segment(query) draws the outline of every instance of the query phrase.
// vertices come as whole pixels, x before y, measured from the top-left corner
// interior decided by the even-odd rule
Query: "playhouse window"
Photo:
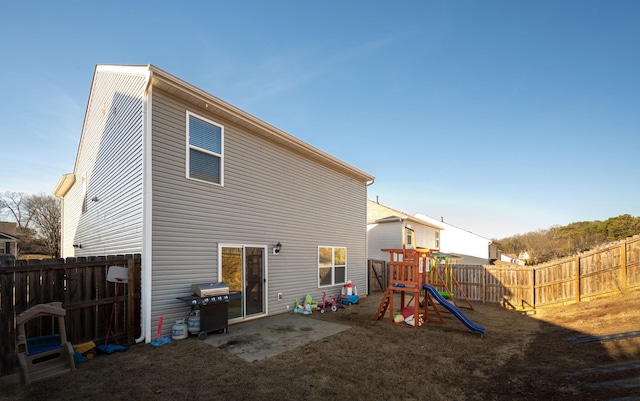
[[[330,286],[330,285],[343,284],[346,282],[346,248],[340,247],[318,247],[318,261],[319,283],[319,287]]]
[[[223,181],[223,145],[224,127],[213,122],[187,112],[187,178],[222,185]]]

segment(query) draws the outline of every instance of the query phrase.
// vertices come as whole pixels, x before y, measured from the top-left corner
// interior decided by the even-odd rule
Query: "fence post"
[[[486,301],[486,281],[487,267],[483,265],[482,274],[482,303],[484,304]]]
[[[576,282],[575,286],[576,296],[576,302],[580,302],[581,295],[580,280],[580,256],[576,257],[574,262],[575,266],[575,270]]]
[[[536,275],[535,273],[535,269],[532,265],[530,270],[531,274],[530,280],[531,282],[531,296],[532,306],[535,310],[536,306],[536,302],[535,279]]]
[[[621,245],[621,252],[620,259],[621,257],[620,277],[620,281],[623,288],[625,289],[628,287],[627,278],[627,257],[626,252],[627,240],[625,240]]]

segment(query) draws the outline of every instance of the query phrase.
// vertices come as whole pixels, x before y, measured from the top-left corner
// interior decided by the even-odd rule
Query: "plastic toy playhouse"
[[[62,308],[62,302],[54,302],[46,304],[39,304],[21,313],[17,318],[17,328],[18,334],[17,349],[20,366],[26,384],[71,372],[75,370],[74,351],[72,344],[67,341],[64,317],[67,311]],[[36,331],[39,327],[43,327],[47,320],[56,320],[58,325],[51,325],[58,333],[47,335],[27,337],[27,332]]]
[[[357,293],[357,288],[350,280],[342,287],[342,292],[340,297],[341,303],[345,305],[358,303],[359,297]]]

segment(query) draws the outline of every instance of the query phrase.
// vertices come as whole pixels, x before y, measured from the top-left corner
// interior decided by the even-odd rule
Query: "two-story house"
[[[404,246],[410,248],[425,248],[436,252],[440,250],[440,232],[443,228],[437,224],[427,222],[410,215],[381,204],[376,201],[367,200],[367,231],[368,259],[388,260],[390,256],[388,252],[383,252],[382,249],[400,249]]]
[[[177,297],[190,295],[194,283],[223,282],[242,295],[230,305],[230,322],[285,312],[294,306],[295,300],[309,294],[318,299],[322,294],[337,295],[347,280],[366,288],[367,187],[374,181],[372,176],[314,147],[185,81],[154,66],[98,65],[95,69],[73,172],[63,175],[53,193],[63,201],[62,257],[136,253],[142,254],[142,334],[149,343],[160,316],[169,321],[186,316],[185,305]]]

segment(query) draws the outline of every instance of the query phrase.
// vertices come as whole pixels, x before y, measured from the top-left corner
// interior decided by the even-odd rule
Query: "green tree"
[[[624,214],[617,217],[607,219],[606,221],[602,223],[601,228],[602,233],[606,236],[606,241],[615,241],[627,238],[639,233],[640,233],[640,218],[636,218],[628,214]]]
[[[540,263],[556,258],[564,257],[588,250],[607,242],[621,240],[634,235],[640,234],[640,218],[627,214],[616,217],[610,218],[605,221],[585,221],[571,223],[565,226],[554,226],[546,230],[540,230],[502,239],[497,241],[502,252],[509,254],[517,254],[527,251],[532,259],[533,263]]]

